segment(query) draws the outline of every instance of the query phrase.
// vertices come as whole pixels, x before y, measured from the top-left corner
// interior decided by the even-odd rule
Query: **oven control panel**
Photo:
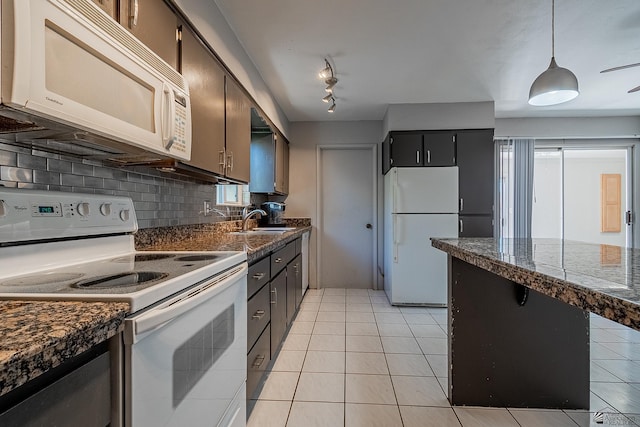
[[[25,241],[55,239],[70,237],[132,233],[138,229],[133,202],[130,198],[115,196],[6,188],[0,187],[0,243],[17,243]]]

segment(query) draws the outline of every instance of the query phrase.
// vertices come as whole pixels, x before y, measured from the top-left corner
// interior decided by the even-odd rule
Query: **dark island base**
[[[449,257],[449,399],[452,405],[573,409],[588,409],[590,389],[589,313],[544,295],[455,258]],[[525,299],[524,306],[518,303]]]

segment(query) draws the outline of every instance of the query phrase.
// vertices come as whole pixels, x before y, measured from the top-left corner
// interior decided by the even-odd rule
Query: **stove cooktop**
[[[243,252],[135,252],[110,258],[5,278],[0,278],[0,299],[6,299],[77,300],[124,301],[132,304],[132,311],[137,310],[219,273],[240,263],[247,258]]]

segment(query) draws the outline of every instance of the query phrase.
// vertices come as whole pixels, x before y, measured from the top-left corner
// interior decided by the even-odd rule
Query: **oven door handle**
[[[165,324],[192,309],[222,291],[229,287],[236,282],[242,277],[247,275],[248,268],[246,262],[242,266],[235,268],[196,287],[183,294],[171,299],[133,319],[133,330],[134,334],[133,341],[137,341],[135,337],[159,328]]]

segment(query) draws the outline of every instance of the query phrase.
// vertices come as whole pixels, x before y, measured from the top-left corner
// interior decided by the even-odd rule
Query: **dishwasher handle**
[[[137,341],[134,337],[159,328],[170,321],[176,318],[236,283],[242,277],[247,275],[248,268],[246,263],[221,275],[190,290],[184,294],[171,299],[156,307],[133,319],[133,342]]]

